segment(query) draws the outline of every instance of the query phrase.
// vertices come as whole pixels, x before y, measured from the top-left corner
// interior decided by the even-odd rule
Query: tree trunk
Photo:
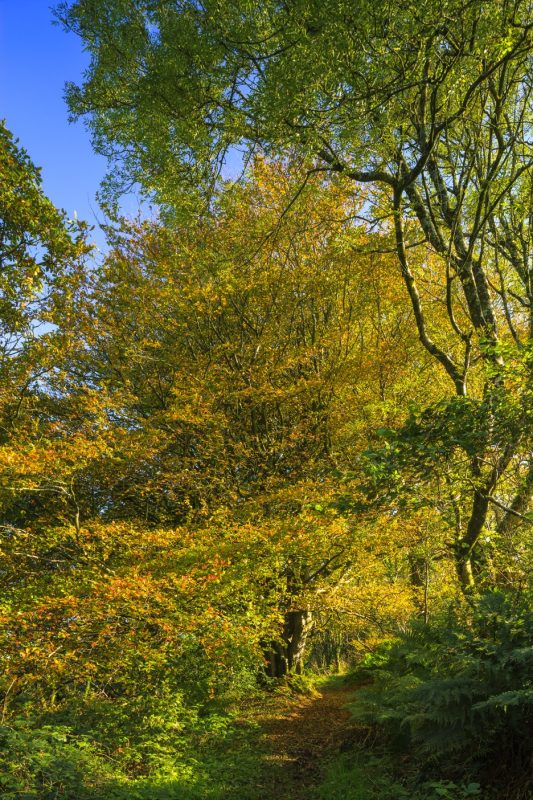
[[[426,625],[429,619],[429,588],[430,566],[427,556],[422,557],[411,553],[408,557],[410,581],[412,586],[422,590],[422,605],[420,613]]]
[[[281,641],[272,642],[267,654],[267,673],[272,677],[279,678],[292,673],[300,674],[302,670],[306,644],[314,623],[312,612],[308,610],[297,610],[286,613]]]
[[[471,513],[465,534],[458,543],[456,551],[456,569],[463,593],[470,594],[475,588],[475,579],[473,567],[475,549],[486,521],[489,503],[488,494],[475,490]],[[491,491],[488,486],[485,491]]]

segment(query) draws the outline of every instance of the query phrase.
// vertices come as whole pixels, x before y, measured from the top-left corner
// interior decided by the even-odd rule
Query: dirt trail
[[[272,800],[277,797],[283,797],[287,800],[305,800],[312,797],[312,787],[318,784],[329,757],[337,753],[354,737],[354,727],[346,706],[354,692],[354,687],[331,685],[321,688],[317,695],[287,701],[277,714],[265,720],[263,724],[268,752],[264,755],[265,769],[258,787],[260,800]]]

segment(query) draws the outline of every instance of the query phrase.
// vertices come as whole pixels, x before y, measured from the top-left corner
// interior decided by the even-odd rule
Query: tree
[[[43,388],[58,365],[58,352],[68,350],[68,331],[58,326],[68,324],[72,297],[84,279],[86,257],[90,250],[86,242],[87,225],[68,220],[43,193],[39,171],[2,122],[0,128],[0,457],[4,478],[0,492],[2,512],[1,536],[7,548],[13,543],[16,532],[35,505],[35,497],[28,493],[22,498],[11,478],[21,468],[31,483],[36,470],[35,443],[41,432]],[[40,469],[45,472],[45,461],[40,461]]]
[[[376,597],[390,581],[378,558],[369,560],[370,530],[359,517],[360,534],[340,501],[336,475],[354,463],[376,418],[391,424],[404,414],[395,401],[395,391],[416,393],[422,386],[406,382],[409,364],[422,355],[405,309],[397,304],[397,283],[390,254],[354,255],[354,246],[379,239],[346,223],[365,199],[316,176],[279,220],[301,178],[282,164],[258,160],[244,185],[229,186],[220,196],[211,217],[182,228],[167,229],[157,222],[123,223],[101,268],[91,270],[69,300],[67,346],[50,351],[51,367],[33,397],[33,426],[8,441],[1,454],[4,518],[11,528],[3,549],[4,611],[7,687],[14,705],[38,686],[51,706],[82,697],[130,697],[141,671],[155,694],[159,683],[186,684],[191,695],[226,685],[243,666],[260,665],[262,646],[274,675],[300,669],[314,618],[340,581],[374,579]],[[198,677],[197,691],[187,681],[187,673]],[[50,666],[44,675],[39,670],[44,656]],[[174,666],[177,653],[185,668]],[[258,238],[269,238],[258,250]]]
[[[269,595],[277,586],[279,611],[285,615],[284,632],[276,646],[275,673],[298,667],[310,626],[310,596],[321,587],[319,579],[333,580],[348,559],[349,542],[321,534],[319,524],[311,525],[317,542],[293,551],[294,529],[286,523],[286,516],[305,517],[306,497],[328,496],[327,474],[348,454],[342,452],[351,394],[359,390],[361,409],[377,396],[384,401],[415,344],[407,332],[408,316],[395,310],[395,291],[377,292],[375,287],[388,279],[390,257],[378,254],[360,257],[360,270],[355,270],[351,253],[355,240],[368,238],[365,231],[345,227],[363,200],[316,178],[305,189],[280,222],[280,216],[299,183],[295,175],[281,165],[259,160],[243,186],[226,187],[211,219],[174,231],[152,224],[124,227],[98,281],[94,285],[78,351],[86,353],[86,364],[75,368],[75,381],[84,369],[92,384],[106,390],[121,435],[112,447],[112,486],[101,493],[106,517],[143,518],[149,524],[202,524],[219,508],[245,521],[250,513],[260,527],[267,518],[273,531],[280,530],[287,555],[270,579]],[[98,482],[93,480],[92,497],[98,500]],[[393,368],[391,352],[399,356]]]
[[[6,127],[0,120],[0,342],[1,422],[3,434],[15,423],[28,399],[39,373],[46,371],[44,348],[46,336],[64,313],[69,294],[79,282],[84,256],[89,250],[85,242],[86,225],[69,221],[42,192],[40,173]]]
[[[92,59],[82,87],[70,86],[67,93],[73,115],[86,115],[98,149],[122,164],[121,180],[133,181],[171,208],[180,200],[176,185],[210,188],[231,145],[274,152],[297,152],[307,159],[310,172],[334,173],[371,188],[365,212],[371,224],[392,225],[397,261],[411,303],[420,342],[450,380],[451,406],[480,432],[475,443],[448,440],[448,449],[469,460],[457,509],[456,553],[458,577],[466,591],[475,585],[475,561],[481,560],[481,535],[487,524],[508,531],[518,523],[527,523],[532,492],[531,399],[532,286],[531,281],[532,164],[531,125],[531,9],[528,0],[464,3],[459,0],[378,6],[364,2],[356,8],[343,0],[263,4],[204,2],[120,2],[116,0],[79,0],[59,6],[59,19],[82,37]],[[419,286],[433,270],[431,264],[439,265],[434,300],[425,297]],[[415,266],[417,248],[424,255]]]

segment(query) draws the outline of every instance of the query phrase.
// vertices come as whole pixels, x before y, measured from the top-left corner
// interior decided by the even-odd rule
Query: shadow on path
[[[323,686],[316,696],[304,697],[286,704],[277,716],[268,718],[263,722],[266,750],[263,760],[264,768],[257,785],[257,799],[262,800],[283,797],[287,800],[305,800],[312,797],[312,788],[318,784],[330,757],[342,750],[353,738],[355,729],[346,706],[354,693],[355,687],[336,684]]]

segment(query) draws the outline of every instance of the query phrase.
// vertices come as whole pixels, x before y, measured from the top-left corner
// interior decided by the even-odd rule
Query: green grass
[[[322,784],[314,790],[313,798],[317,800],[406,800],[411,797],[405,788],[391,778],[389,774],[389,766],[386,760],[362,753],[341,753],[327,768]]]
[[[478,783],[471,783],[458,785],[450,781],[428,781],[416,790],[410,790],[392,777],[392,762],[389,757],[372,754],[372,752],[362,750],[342,754],[332,761],[327,769],[322,783],[314,791],[308,800],[338,800],[466,800],[470,799],[483,800]]]

